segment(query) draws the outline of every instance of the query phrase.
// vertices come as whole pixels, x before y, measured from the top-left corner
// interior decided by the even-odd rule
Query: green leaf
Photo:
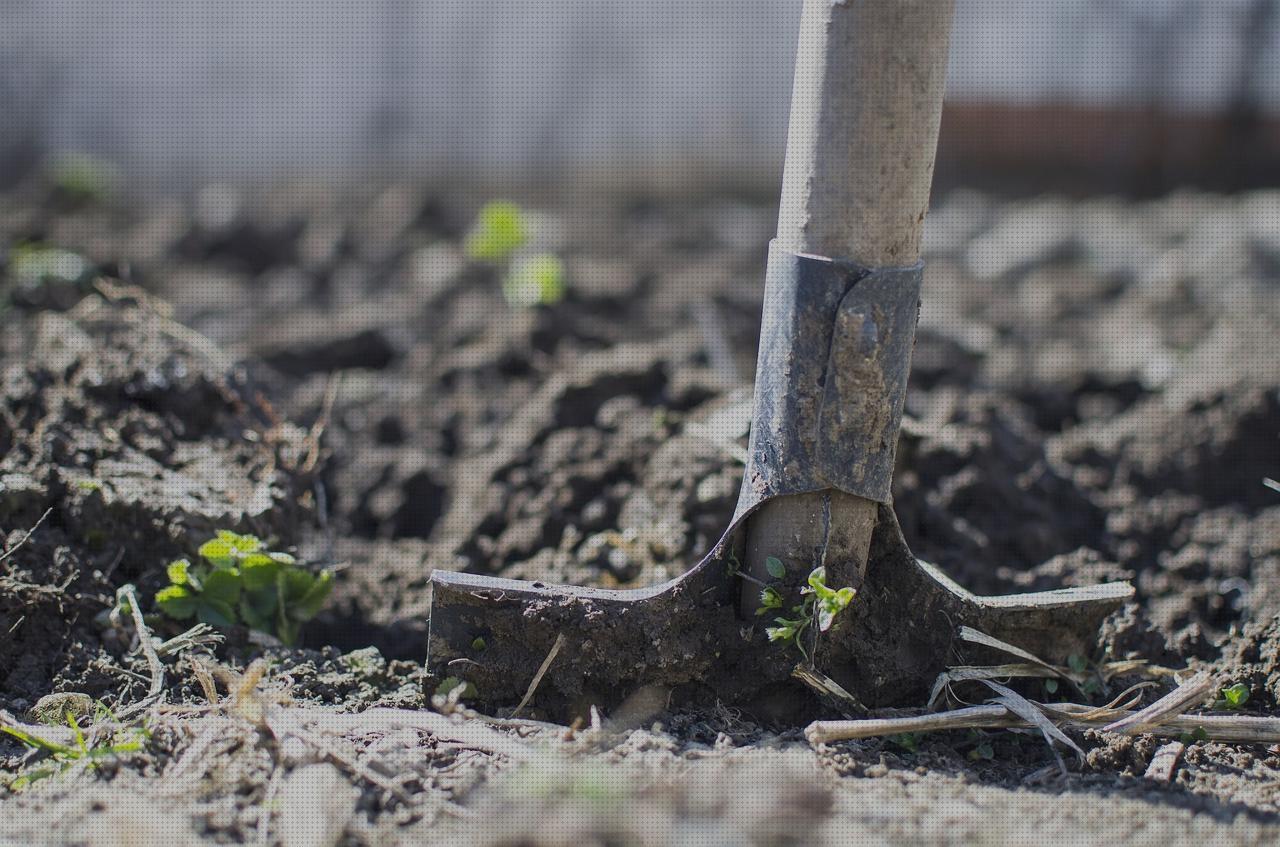
[[[808,589],[809,593],[816,594],[819,599],[827,599],[835,596],[836,592],[826,585],[826,574],[825,567],[820,566],[813,569],[809,575],[807,581]]]
[[[52,742],[26,732],[20,729],[6,725],[0,725],[0,732],[4,732],[27,746],[55,754],[74,755],[77,751],[73,748]]]
[[[236,613],[232,605],[226,601],[202,597],[198,600],[197,617],[199,621],[213,626],[224,627],[234,626],[236,622]]]
[[[246,590],[256,591],[268,586],[273,586],[282,564],[275,558],[273,554],[253,553],[244,557],[240,563],[240,570]]]
[[[516,307],[549,306],[562,301],[566,290],[566,272],[563,261],[553,254],[541,254],[518,260],[503,280],[503,295],[509,304]]]
[[[1049,694],[1053,694],[1057,692],[1059,685],[1058,680],[1051,678],[1043,680],[1044,690]]]
[[[325,570],[316,577],[310,587],[303,596],[290,606],[289,611],[290,616],[299,621],[309,621],[319,612],[333,587],[333,578],[331,572]]]
[[[297,561],[295,557],[287,553],[281,552],[268,552],[263,555],[269,556],[272,560],[281,565],[294,565]]]
[[[216,568],[224,568],[233,566],[239,558],[237,548],[232,541],[221,536],[204,543],[198,550],[198,554]]]
[[[968,753],[968,759],[975,761],[982,760],[990,760],[994,758],[994,749],[992,744],[988,741],[984,741]]]
[[[1193,731],[1189,732],[1184,731],[1180,736],[1180,740],[1185,744],[1189,745],[1194,743],[1207,741],[1209,738],[1207,731],[1203,726],[1197,726]]]
[[[825,632],[830,628],[838,614],[848,607],[856,594],[853,588],[847,587],[836,590],[829,589],[823,584],[820,590],[815,589],[817,594],[816,613],[820,631]]]
[[[1068,657],[1068,665],[1072,671],[1079,673],[1083,673],[1087,671],[1088,667],[1088,663],[1084,656],[1073,654]]]
[[[478,652],[481,652],[485,650],[487,646],[486,640],[482,637],[477,636],[472,642],[472,649]]]
[[[773,556],[768,556],[765,561],[765,566],[769,575],[775,579],[781,579],[785,577],[786,573],[786,568],[782,561],[778,558]]]
[[[248,534],[240,534],[227,530],[217,530],[216,535],[218,539],[228,542],[237,550],[242,553],[252,553],[261,549],[263,542],[256,536]]]
[[[1248,701],[1250,697],[1250,687],[1242,683],[1237,683],[1229,687],[1222,689],[1221,695],[1228,709],[1235,710],[1242,708]]]
[[[491,201],[481,208],[471,230],[465,239],[464,248],[468,256],[476,261],[499,262],[506,260],[513,252],[526,243],[529,234],[522,211],[517,204],[507,201]]]
[[[205,579],[203,588],[199,596],[201,600],[226,604],[229,606],[237,602],[240,596],[242,587],[242,578],[238,570],[233,568],[212,571]]]
[[[456,689],[461,689],[460,697],[464,698],[469,697],[474,697],[478,692],[472,684],[457,677],[451,676],[442,680],[436,688],[434,694],[443,696],[447,696],[450,692]]]
[[[766,634],[770,641],[790,641],[795,639],[805,624],[804,620],[790,620],[779,617],[774,619],[777,626],[766,628]]]
[[[196,612],[196,599],[186,587],[178,585],[172,585],[158,591],[155,597],[156,605],[167,615],[175,619],[182,620],[192,617]]]
[[[169,581],[174,585],[185,585],[188,581],[188,570],[190,567],[190,562],[186,559],[180,559],[172,562],[168,565],[166,571]]]
[[[280,604],[286,608],[290,608],[304,597],[312,587],[316,579],[310,572],[295,568],[288,568],[279,570],[277,577],[277,584]]]
[[[767,587],[761,591],[761,605],[756,611],[756,615],[762,615],[773,609],[781,608],[783,604],[783,597],[777,590],[771,587]]]
[[[274,586],[254,591],[243,591],[239,606],[240,619],[252,629],[268,633],[272,632],[276,613],[276,592]]]

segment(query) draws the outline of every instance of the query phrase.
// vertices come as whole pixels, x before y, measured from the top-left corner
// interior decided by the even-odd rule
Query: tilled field
[[[247,195],[212,186],[188,203],[95,204],[32,188],[0,202],[5,294],[0,449],[0,710],[24,725],[94,700],[120,714],[146,698],[155,675],[128,613],[111,615],[120,587],[132,584],[160,641],[186,627],[150,613],[167,564],[223,529],[251,532],[338,576],[333,598],[293,649],[237,628],[216,642],[174,646],[159,657],[163,686],[128,748],[51,764],[15,740],[0,741],[0,774],[9,782],[0,842],[119,844],[256,843],[697,844],[928,843],[1259,843],[1280,837],[1280,750],[1189,740],[1169,779],[1146,775],[1159,740],[1084,733],[1085,759],[1062,773],[1039,736],[995,731],[807,746],[798,730],[732,706],[651,706],[638,715],[603,715],[577,729],[487,723],[431,696],[438,682],[423,670],[431,568],[631,588],[676,576],[716,541],[732,511],[742,470],[770,208],[727,198],[695,205],[610,197],[536,202],[539,238],[567,262],[569,289],[560,303],[525,310],[507,305],[497,270],[468,260],[460,246],[477,204],[404,186],[338,195],[312,185]],[[1249,688],[1245,714],[1280,714],[1280,493],[1263,484],[1280,473],[1280,194],[1012,202],[961,191],[939,199],[929,221],[925,299],[895,485],[896,509],[912,549],[981,594],[1133,580],[1138,601],[1108,622],[1089,661],[1135,658],[1175,670],[1207,668]],[[60,745],[75,741],[62,725],[44,730]],[[88,750],[119,741],[89,733]]]

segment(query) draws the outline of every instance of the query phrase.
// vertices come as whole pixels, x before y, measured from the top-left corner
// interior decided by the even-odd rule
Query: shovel
[[[949,0],[804,0],[778,226],[768,260],[748,462],[733,520],[715,547],[685,574],[663,584],[639,590],[609,590],[518,581],[464,573],[434,571],[427,663],[434,675],[471,684],[474,699],[491,705],[532,703],[551,715],[581,714],[592,704],[611,709],[639,692],[658,691],[668,700],[753,704],[777,693],[795,693],[794,675],[848,700],[875,707],[921,700],[938,673],[984,649],[958,637],[964,626],[1053,662],[1091,652],[1101,621],[1134,594],[1128,583],[995,597],[976,597],[910,552],[891,506],[890,485],[918,313],[922,267],[918,257],[940,119],[952,9]],[[853,588],[853,600],[833,619],[809,626],[794,645],[768,639],[769,615],[757,615],[763,586],[803,611],[807,578],[818,568],[827,589]]]

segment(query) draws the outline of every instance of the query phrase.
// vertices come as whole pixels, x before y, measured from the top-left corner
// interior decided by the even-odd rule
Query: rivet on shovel
[[[777,239],[770,246],[748,463],[733,520],[713,550],[684,576],[641,590],[604,590],[434,571],[428,661],[434,674],[464,678],[489,705],[513,704],[525,695],[536,672],[544,672],[532,701],[553,714],[620,703],[641,689],[666,688],[683,698],[745,703],[789,679],[798,657],[794,650],[767,642],[754,612],[760,590],[737,573],[767,581],[766,559],[777,556],[800,574],[822,564],[830,587],[856,587],[856,598],[822,640],[814,660],[821,671],[868,706],[921,701],[934,677],[960,654],[959,626],[966,625],[1050,659],[1089,651],[1102,620],[1134,593],[1127,583],[996,597],[976,597],[909,552],[891,505],[890,484],[917,319],[922,271],[919,255],[941,110],[952,8],[946,0],[804,0]],[[548,667],[542,664],[557,640],[561,647]]]

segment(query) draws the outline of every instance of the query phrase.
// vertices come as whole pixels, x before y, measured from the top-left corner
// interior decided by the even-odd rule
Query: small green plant
[[[1203,726],[1198,726],[1192,731],[1185,731],[1181,733],[1179,739],[1183,744],[1190,745],[1195,743],[1207,741],[1209,738],[1207,731]]]
[[[170,584],[155,595],[156,604],[166,615],[179,620],[194,618],[213,626],[230,626],[241,623],[253,629],[273,634],[286,644],[296,644],[301,625],[317,615],[332,588],[332,574],[327,571],[316,574],[301,568],[292,555],[268,551],[258,537],[221,530],[198,549],[199,564],[182,558],[169,564],[167,574]]]
[[[1250,699],[1250,687],[1243,683],[1236,683],[1221,690],[1220,699],[1216,705],[1227,710],[1238,710],[1243,708]]]
[[[772,587],[767,587],[761,590],[760,606],[756,609],[756,615],[758,616],[766,614],[773,610],[781,609],[784,603],[783,597],[779,591]]]
[[[543,253],[516,260],[503,281],[503,296],[511,306],[526,308],[539,305],[553,305],[563,300],[566,289],[566,273],[563,261],[553,254]]]
[[[119,171],[114,165],[96,157],[82,153],[74,153],[59,157],[48,167],[48,176],[55,190],[72,202],[100,202],[109,198],[114,191],[120,179]]]
[[[895,735],[890,737],[890,741],[907,751],[911,753],[917,753],[919,744],[919,734],[907,732]]]
[[[968,736],[968,743],[975,745],[967,752],[967,758],[971,761],[989,761],[994,759],[994,748],[990,739],[984,734],[976,730],[970,729]]]
[[[62,744],[36,735],[14,726],[0,725],[0,731],[35,751],[46,753],[49,764],[27,769],[8,784],[12,791],[21,791],[40,780],[58,775],[76,766],[92,769],[98,767],[104,760],[139,751],[150,734],[143,728],[116,731],[109,739],[90,741],[74,715],[67,712],[65,719],[73,734],[71,744]],[[113,720],[110,710],[98,703],[98,717]]]
[[[49,281],[79,282],[92,273],[92,267],[83,257],[70,251],[35,242],[24,242],[16,245],[11,249],[8,261],[8,275],[16,282],[27,287],[36,286]]]
[[[826,567],[819,566],[812,570],[802,591],[802,602],[792,607],[793,618],[776,617],[774,621],[776,625],[765,630],[770,641],[795,644],[807,662],[811,665],[818,635],[829,630],[836,618],[854,599],[856,592],[852,587],[833,589],[826,585]],[[807,631],[812,632],[811,644],[807,648],[803,636]],[[762,603],[767,599],[773,603],[773,596],[767,594],[768,588],[762,595]],[[781,607],[780,594],[777,599],[778,605],[770,608]]]
[[[501,263],[509,259],[513,253],[527,242],[530,233],[523,211],[514,202],[498,200],[487,203],[480,209],[477,218],[464,242],[464,250],[469,257],[478,261]]]

